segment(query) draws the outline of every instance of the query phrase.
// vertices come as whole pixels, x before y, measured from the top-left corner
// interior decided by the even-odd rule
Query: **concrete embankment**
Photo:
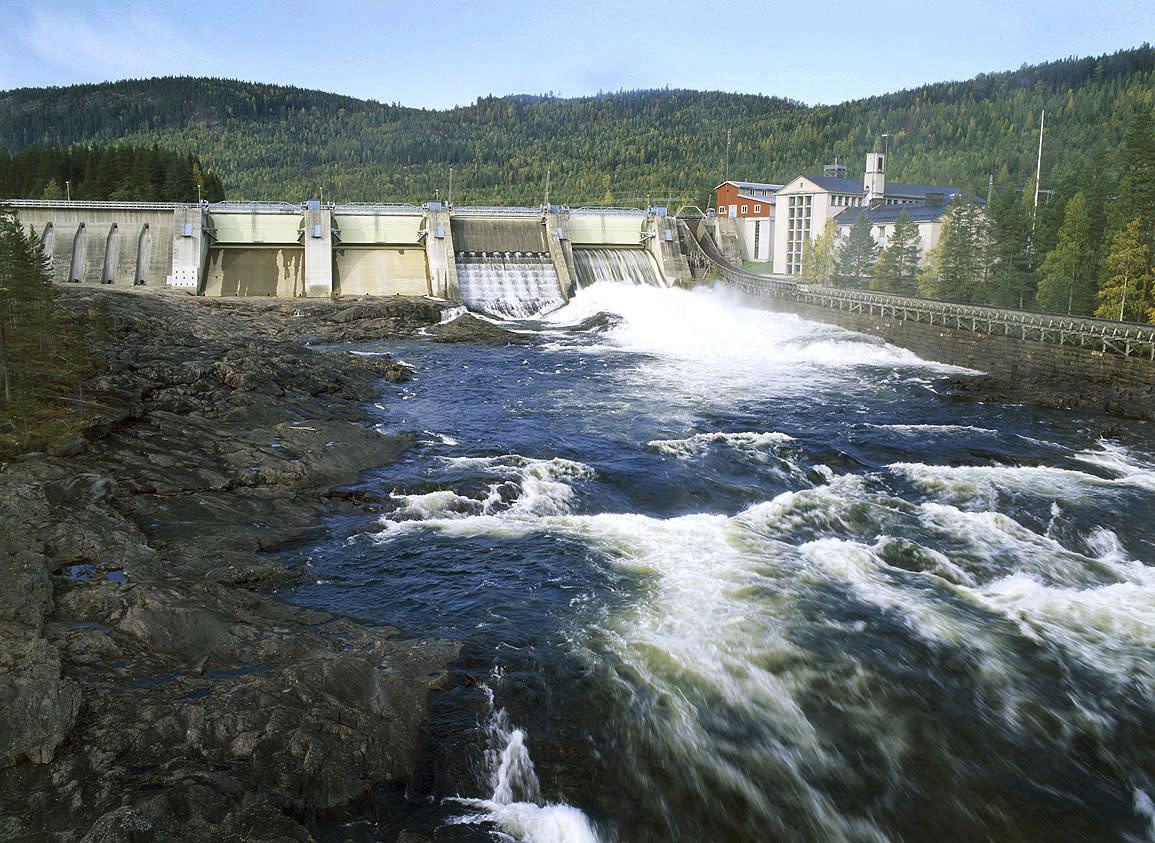
[[[347,809],[372,810],[374,788],[412,780],[427,697],[443,686],[457,645],[446,641],[404,639],[394,631],[284,604],[266,593],[306,577],[271,554],[319,534],[324,515],[363,507],[365,497],[333,489],[354,482],[363,471],[398,459],[412,444],[411,436],[384,436],[365,424],[365,402],[381,399],[382,381],[406,379],[409,370],[387,358],[310,350],[303,341],[360,340],[413,333],[440,320],[443,305],[423,299],[342,302],[223,301],[171,294],[71,288],[59,292],[65,313],[82,313],[103,297],[113,315],[104,371],[85,395],[100,411],[82,437],[45,454],[29,454],[0,466],[0,839],[7,841],[308,840],[310,820]]]

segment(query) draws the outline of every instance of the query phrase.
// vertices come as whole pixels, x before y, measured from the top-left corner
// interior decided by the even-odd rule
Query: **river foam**
[[[1150,815],[1149,751],[1141,745],[1155,696],[1155,590],[1149,529],[1134,525],[1152,511],[1155,465],[1140,452],[1109,441],[1096,444],[1048,414],[1010,423],[1017,410],[964,410],[921,387],[946,369],[860,335],[741,306],[722,293],[603,288],[599,284],[547,319],[548,350],[516,350],[516,383],[543,390],[496,405],[495,418],[517,432],[515,454],[485,426],[472,431],[486,452],[469,458],[424,454],[421,473],[395,485],[375,536],[388,558],[416,558],[445,577],[435,603],[468,581],[478,629],[504,623],[502,637],[474,649],[523,673],[504,701],[525,729],[492,703],[483,732],[486,762],[472,799],[453,800],[456,819],[508,840],[547,843],[598,839],[659,841],[758,840],[873,841],[919,838],[930,827],[951,827],[974,839],[1053,839],[1068,828],[1145,829]],[[545,631],[525,632],[507,603],[546,605]],[[423,423],[452,433],[457,454],[472,441],[447,418]]]

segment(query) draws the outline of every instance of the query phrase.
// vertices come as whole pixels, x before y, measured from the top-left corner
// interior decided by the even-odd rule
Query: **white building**
[[[866,214],[872,228],[872,236],[882,250],[889,246],[889,239],[893,234],[899,216],[904,210],[918,227],[920,253],[919,258],[920,265],[924,264],[926,254],[937,246],[941,238],[943,216],[948,208],[948,203],[940,202],[935,204],[887,205],[870,208],[859,208],[849,209],[836,218],[837,236],[840,241],[845,241],[849,236],[851,228],[861,214]]]
[[[839,176],[802,175],[777,191],[772,265],[774,274],[801,274],[804,246],[820,236],[828,220],[839,218],[838,228],[843,229],[842,214],[847,211],[846,221],[850,224],[862,208],[879,215],[874,229],[883,233],[875,238],[883,245],[888,227],[892,233],[894,220],[903,206],[919,223],[923,254],[937,243],[941,233],[942,216],[950,199],[963,193],[958,188],[902,183],[887,183],[885,175],[886,156],[878,151],[867,155],[865,175],[862,182]]]

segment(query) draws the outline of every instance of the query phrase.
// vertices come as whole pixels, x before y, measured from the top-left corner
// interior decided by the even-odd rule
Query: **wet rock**
[[[1134,420],[1155,420],[1155,386],[1115,383],[1086,384],[1079,390],[1073,392],[1069,382],[1056,379],[1052,381],[1034,380],[1030,382],[1012,381],[990,375],[953,376],[946,381],[950,393],[959,400],[989,403],[1016,403],[1025,402],[1054,409],[1077,410]]]
[[[600,312],[585,319],[569,328],[569,330],[577,332],[605,332],[614,328],[621,324],[623,320],[619,315]]]
[[[133,808],[125,806],[108,813],[99,819],[82,839],[81,843],[149,843],[157,839],[153,821]]]
[[[405,783],[412,773],[427,696],[441,687],[457,647],[450,642],[399,639],[395,630],[366,626],[281,602],[258,592],[299,582],[303,574],[270,553],[323,534],[325,514],[365,503],[329,492],[400,456],[415,442],[409,434],[384,436],[365,424],[365,402],[380,399],[384,381],[406,379],[410,370],[390,359],[308,349],[302,339],[388,331],[409,335],[440,318],[441,304],[408,298],[381,302],[224,302],[171,295],[70,288],[61,292],[63,306],[82,308],[103,295],[113,318],[106,370],[92,385],[91,400],[109,408],[84,431],[83,447],[72,444],[0,466],[0,779],[0,838],[54,841],[219,840],[308,840],[303,819],[359,799],[373,786]]]
[[[83,452],[86,446],[86,442],[84,438],[80,437],[73,437],[50,449],[51,456],[65,457],[74,456]]]
[[[434,342],[445,343],[474,343],[488,345],[521,345],[530,344],[533,340],[529,335],[516,333],[505,329],[470,314],[466,314],[448,322],[431,327],[426,331]]]

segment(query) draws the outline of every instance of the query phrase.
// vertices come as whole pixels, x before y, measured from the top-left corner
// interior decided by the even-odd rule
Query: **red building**
[[[731,220],[723,226],[737,236],[744,261],[766,262],[772,260],[772,248],[774,233],[774,210],[776,202],[776,193],[783,185],[738,181],[726,181],[715,188],[717,216]],[[720,219],[718,225],[722,227]]]
[[[738,181],[726,181],[715,187],[717,212],[719,216],[769,219],[773,216],[774,195],[783,185]]]

